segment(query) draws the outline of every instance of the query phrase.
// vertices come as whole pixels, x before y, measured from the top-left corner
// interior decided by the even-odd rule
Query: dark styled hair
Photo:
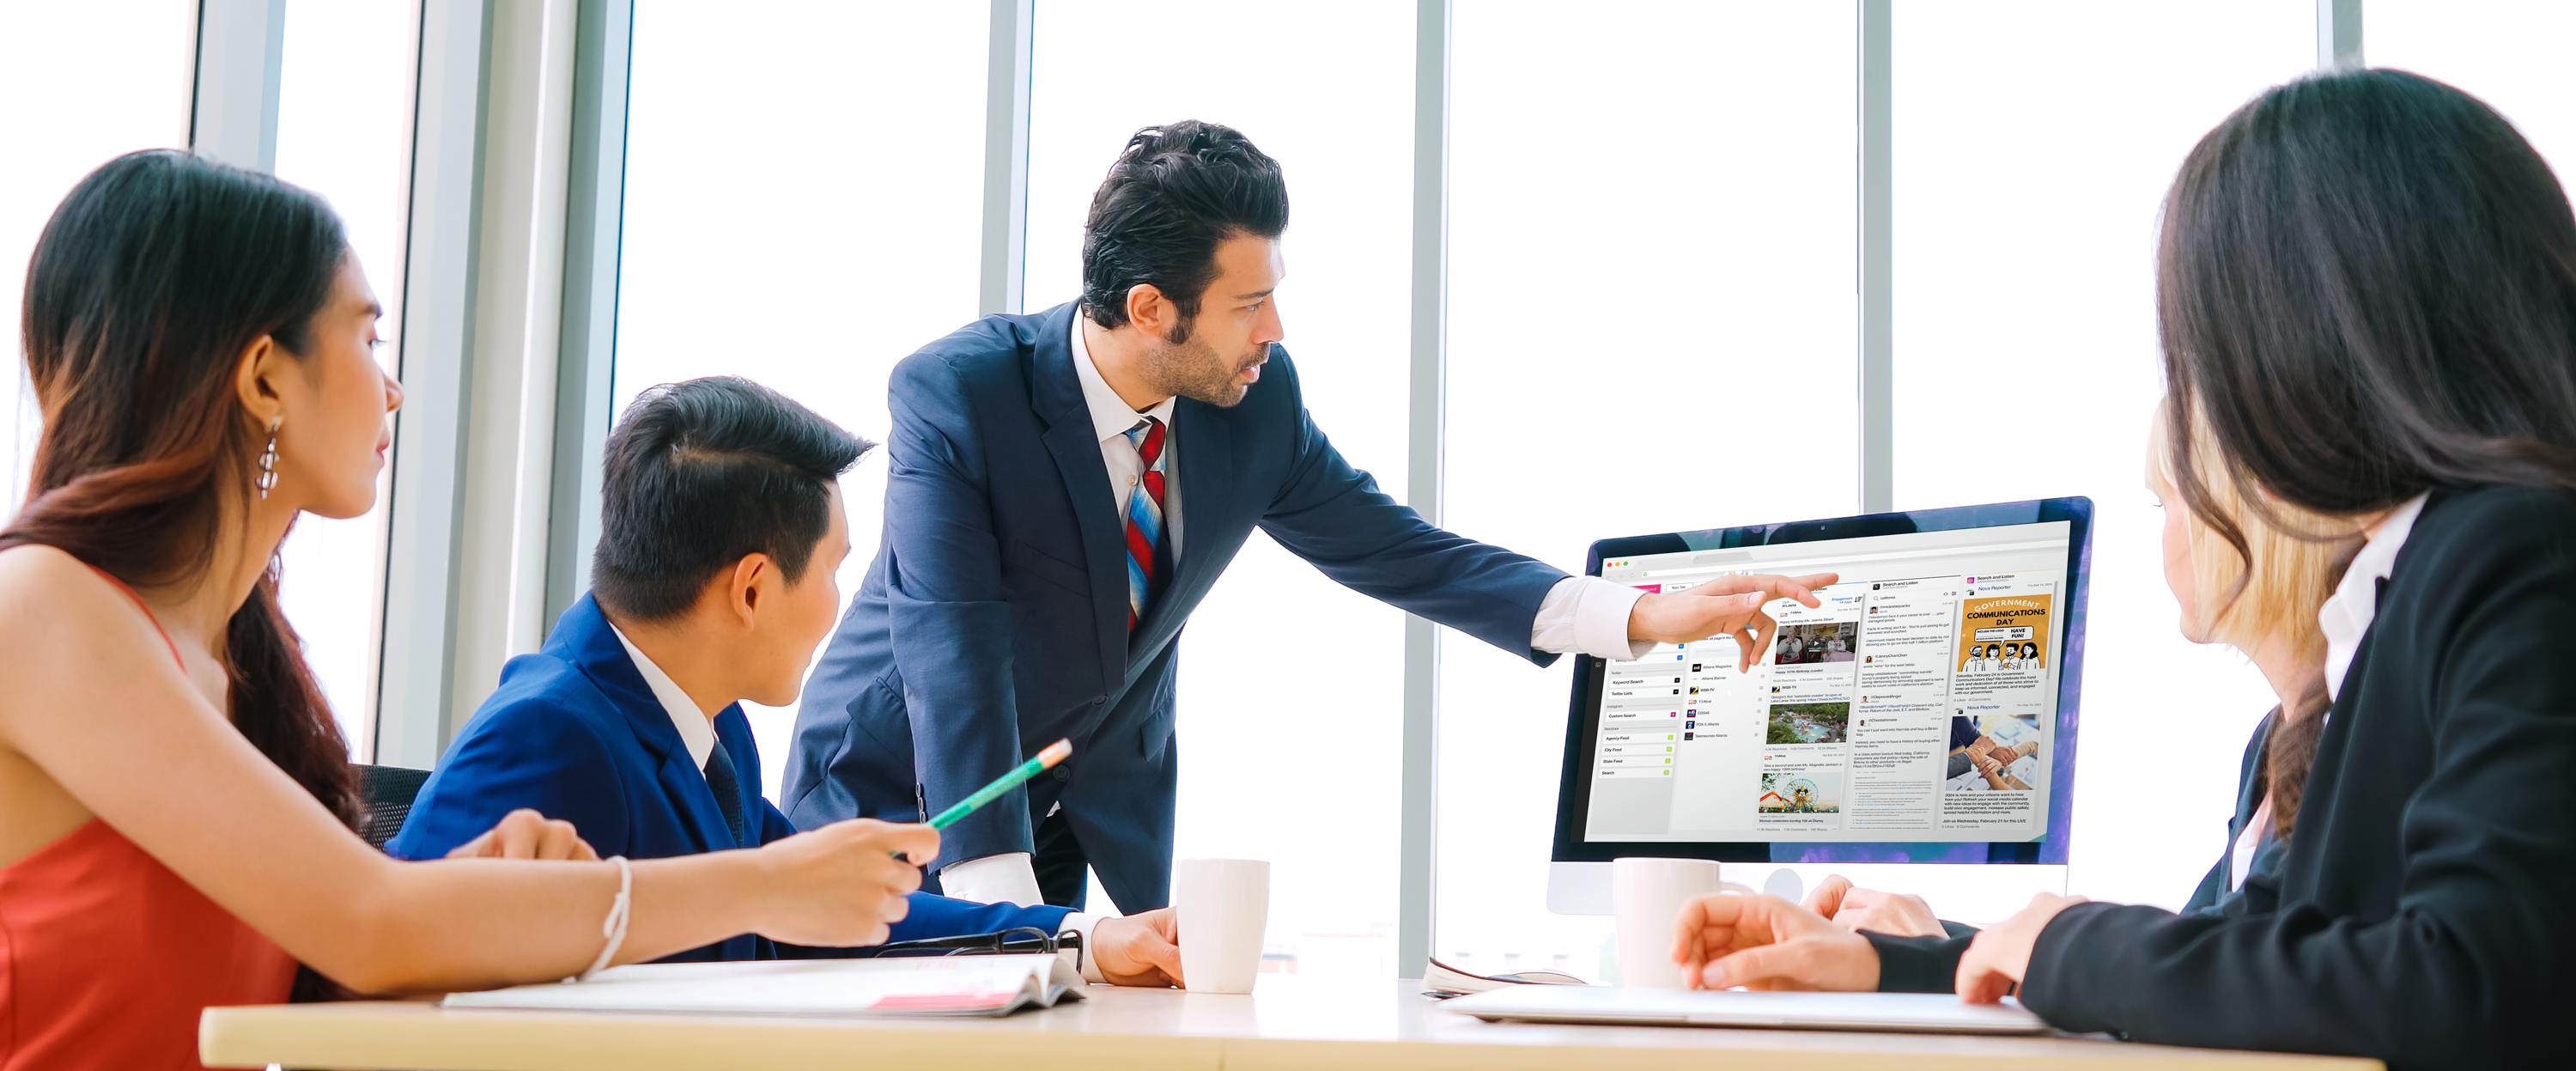
[[[612,611],[637,620],[667,620],[687,611],[713,576],[754,552],[769,555],[790,584],[800,581],[828,527],[827,500],[831,484],[874,445],[767,387],[740,377],[722,375],[646,389],[627,409],[604,445],[602,532],[594,554],[592,589],[598,601]]]
[[[2546,163],[2501,115],[2473,97],[2440,82],[2396,70],[2364,70],[2301,79],[2272,89],[2228,117],[2190,152],[2166,200],[2158,261],[2158,314],[2167,383],[2168,460],[2181,500],[2247,561],[2248,540],[2211,485],[2256,486],[2290,508],[2346,516],[2395,506],[2437,485],[2506,484],[2576,490],[2576,216]],[[2322,687],[2285,712],[2268,740],[2265,772],[2280,830],[2289,832],[2322,721]],[[2309,538],[2335,538],[2345,533],[2298,533],[2260,493],[2235,496],[2268,525]]]
[[[1082,310],[1093,322],[1110,329],[1127,323],[1126,296],[1135,285],[1153,285],[1174,305],[1182,320],[1174,341],[1182,339],[1204,293],[1217,274],[1215,255],[1218,244],[1241,233],[1275,240],[1288,224],[1288,200],[1280,165],[1231,127],[1191,120],[1140,129],[1128,142],[1093,198],[1084,229]]]
[[[210,569],[224,524],[246,524],[248,497],[267,435],[239,402],[234,379],[240,356],[264,334],[291,355],[307,351],[311,321],[329,297],[347,248],[342,223],[319,197],[272,178],[174,151],[146,151],[114,159],[81,179],[47,222],[29,262],[22,308],[22,342],[29,375],[43,411],[43,431],[33,458],[28,501],[0,536],[0,547],[46,544],[139,588],[185,583]],[[273,556],[227,627],[225,653],[231,722],[250,743],[345,822],[357,816],[346,743],[278,605],[279,564]]]

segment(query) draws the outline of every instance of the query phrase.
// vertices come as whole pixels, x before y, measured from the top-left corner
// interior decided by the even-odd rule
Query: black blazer
[[[2559,1066],[2576,1055],[2576,1019],[2566,1009],[2576,991],[2576,925],[2568,911],[2576,902],[2576,503],[2563,493],[2482,485],[2435,490],[2380,590],[2377,613],[2333,704],[2297,820],[2279,865],[2277,908],[2262,912],[2194,918],[2139,905],[2085,904],[2064,910],[2039,935],[2020,999],[2054,1025],[2162,1043],[2374,1056],[2402,1069],[2480,1066]]]
[[[2242,756],[2236,808],[2227,825],[2226,848],[2201,881],[2181,912],[2186,916],[2265,913],[2277,907],[2277,879],[2282,843],[2275,835],[2262,838],[2243,887],[2230,891],[2226,886],[2233,844],[2262,800],[2255,776],[2267,736],[2279,714],[2277,706],[2255,729]],[[1938,937],[1898,937],[1864,930],[1861,934],[1873,944],[1880,962],[1879,992],[1953,993],[1958,963],[1978,929],[1943,919],[1946,935]]]

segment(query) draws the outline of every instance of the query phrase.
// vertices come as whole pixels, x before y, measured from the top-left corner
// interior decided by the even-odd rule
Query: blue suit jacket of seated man
[[[564,614],[540,651],[508,662],[498,687],[449,747],[387,851],[403,859],[436,859],[486,830],[515,808],[528,808],[571,823],[600,855],[645,859],[680,856],[736,846],[715,796],[672,722],[593,599],[587,594]],[[1052,934],[1068,911],[1063,908],[983,905],[915,892],[906,918],[892,927],[891,941],[990,932],[1027,925]],[[797,832],[781,812],[760,795],[760,760],[745,717],[737,703],[714,718],[715,734],[735,764],[750,848]],[[790,946],[749,934],[667,957],[667,962],[825,957],[848,954],[843,950]]]

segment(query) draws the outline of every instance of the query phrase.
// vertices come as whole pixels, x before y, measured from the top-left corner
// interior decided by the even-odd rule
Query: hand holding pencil
[[[1070,741],[1061,740],[923,824],[895,824],[873,819],[850,819],[771,842],[757,851],[774,864],[764,890],[778,907],[778,920],[758,929],[773,939],[814,946],[844,947],[883,943],[891,925],[908,914],[907,896],[921,886],[921,866],[939,856],[939,831],[1070,756]]]
[[[905,858],[935,859],[939,849],[939,832],[924,825],[891,823],[865,818],[836,822],[771,842],[755,850],[764,867],[758,885],[741,893],[767,901],[756,931],[775,940],[810,946],[845,947],[883,943],[888,937],[891,923],[902,920],[909,911],[908,895],[920,887],[923,873]],[[635,911],[653,909],[651,887],[638,880]]]

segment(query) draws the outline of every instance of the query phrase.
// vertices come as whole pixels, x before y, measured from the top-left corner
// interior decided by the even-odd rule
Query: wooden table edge
[[[859,1030],[846,1019],[444,1009],[415,1002],[354,1002],[328,1005],[274,1005],[207,1008],[199,1021],[200,1060],[210,1067],[366,1067],[397,1071],[642,1071],[653,1068],[757,1066],[780,1069],[927,1066],[956,1071],[977,1067],[1044,1068],[1048,1071],[1264,1071],[1319,1067],[1343,1071],[1547,1071],[1611,1060],[1623,1071],[1704,1071],[1775,1066],[1788,1059],[1805,1071],[1987,1071],[2086,1064],[2132,1071],[2379,1071],[2376,1059],[2102,1044],[2097,1052],[2071,1052],[2063,1045],[2032,1046],[2029,1053],[1896,1052],[1879,1045],[1849,1050],[1820,1049],[1791,1039],[1815,1035],[1792,1031],[1737,1031],[1726,1048],[1665,1043],[1646,1028],[1599,1027],[1607,1044],[1597,1046],[1446,1038],[1343,1039],[1122,1031],[1025,1029],[977,1031],[955,1020],[871,1019]],[[867,1042],[862,1059],[852,1046],[861,1037]],[[973,1054],[959,1051],[966,1038],[973,1038]],[[388,1047],[404,1056],[386,1063]]]

